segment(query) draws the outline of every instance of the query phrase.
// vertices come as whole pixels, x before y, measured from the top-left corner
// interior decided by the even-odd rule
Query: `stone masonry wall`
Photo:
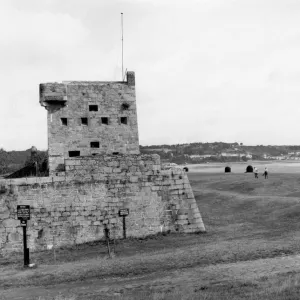
[[[139,154],[139,147],[137,117],[135,90],[135,81],[134,72],[128,72],[127,81],[123,82],[72,81],[60,83],[50,83],[40,84],[40,102],[48,111],[48,142],[49,164],[50,174],[54,175],[56,171],[61,171],[64,166],[64,159],[69,157],[69,151],[79,151],[79,156],[88,156],[98,154],[111,154],[115,152],[131,154]],[[89,106],[94,106],[94,110]]]
[[[122,238],[122,220],[118,215],[119,208],[129,208],[130,213],[126,218],[127,236],[144,236],[166,230],[182,232],[197,232],[206,231],[186,173],[180,169],[176,168],[165,170],[161,168],[159,155],[107,155],[86,158],[75,158],[66,160],[66,172],[61,172],[59,177],[34,178],[26,179],[0,180],[0,253],[4,254],[9,252],[22,250],[22,229],[16,215],[16,204],[27,204],[31,205],[32,215],[28,229],[29,249],[34,250],[46,249],[50,245],[60,246],[77,244],[104,238],[104,227],[110,228],[112,238]]]

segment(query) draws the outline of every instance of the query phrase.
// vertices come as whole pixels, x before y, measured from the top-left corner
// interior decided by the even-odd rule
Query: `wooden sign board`
[[[129,214],[129,209],[127,208],[123,208],[125,209],[120,209],[119,212],[119,216],[128,216]]]
[[[30,205],[17,205],[17,216],[18,220],[24,221],[29,220],[30,220]]]

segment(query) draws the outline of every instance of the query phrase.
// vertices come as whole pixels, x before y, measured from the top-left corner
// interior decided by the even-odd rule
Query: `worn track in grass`
[[[86,299],[101,295],[103,297],[126,293],[127,294],[148,290],[159,292],[165,292],[177,289],[181,290],[188,289],[194,290],[213,289],[221,285],[238,284],[246,286],[250,284],[257,287],[262,284],[263,279],[300,271],[300,255],[295,256],[289,256],[225,264],[220,264],[203,267],[193,267],[185,269],[169,271],[159,271],[151,274],[136,276],[129,276],[125,278],[115,277],[103,279],[94,278],[78,282],[73,282],[44,286],[37,286],[8,289],[0,293],[3,299],[34,299],[34,297],[53,297],[59,293],[66,294],[73,294],[77,295],[78,299]]]

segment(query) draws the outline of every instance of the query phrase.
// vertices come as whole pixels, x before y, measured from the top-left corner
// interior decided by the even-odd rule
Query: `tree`
[[[4,174],[8,172],[9,159],[8,154],[3,148],[0,148],[0,174]]]
[[[43,173],[43,174],[48,172],[48,155],[46,151],[38,151],[34,154],[33,154],[29,157],[27,159],[25,163],[25,167],[30,166],[34,166],[34,168],[36,163],[37,165],[37,170],[39,173]]]

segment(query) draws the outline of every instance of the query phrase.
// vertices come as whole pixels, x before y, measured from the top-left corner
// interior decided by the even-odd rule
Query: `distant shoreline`
[[[194,173],[216,173],[220,174],[225,173],[225,167],[228,166],[231,168],[231,173],[245,173],[247,165],[256,166],[258,169],[259,173],[262,173],[266,165],[270,173],[300,173],[300,161],[295,161],[291,160],[291,161],[286,160],[282,161],[275,160],[273,161],[258,161],[236,162],[216,162],[205,164],[189,164],[185,165],[189,168],[189,172]]]

